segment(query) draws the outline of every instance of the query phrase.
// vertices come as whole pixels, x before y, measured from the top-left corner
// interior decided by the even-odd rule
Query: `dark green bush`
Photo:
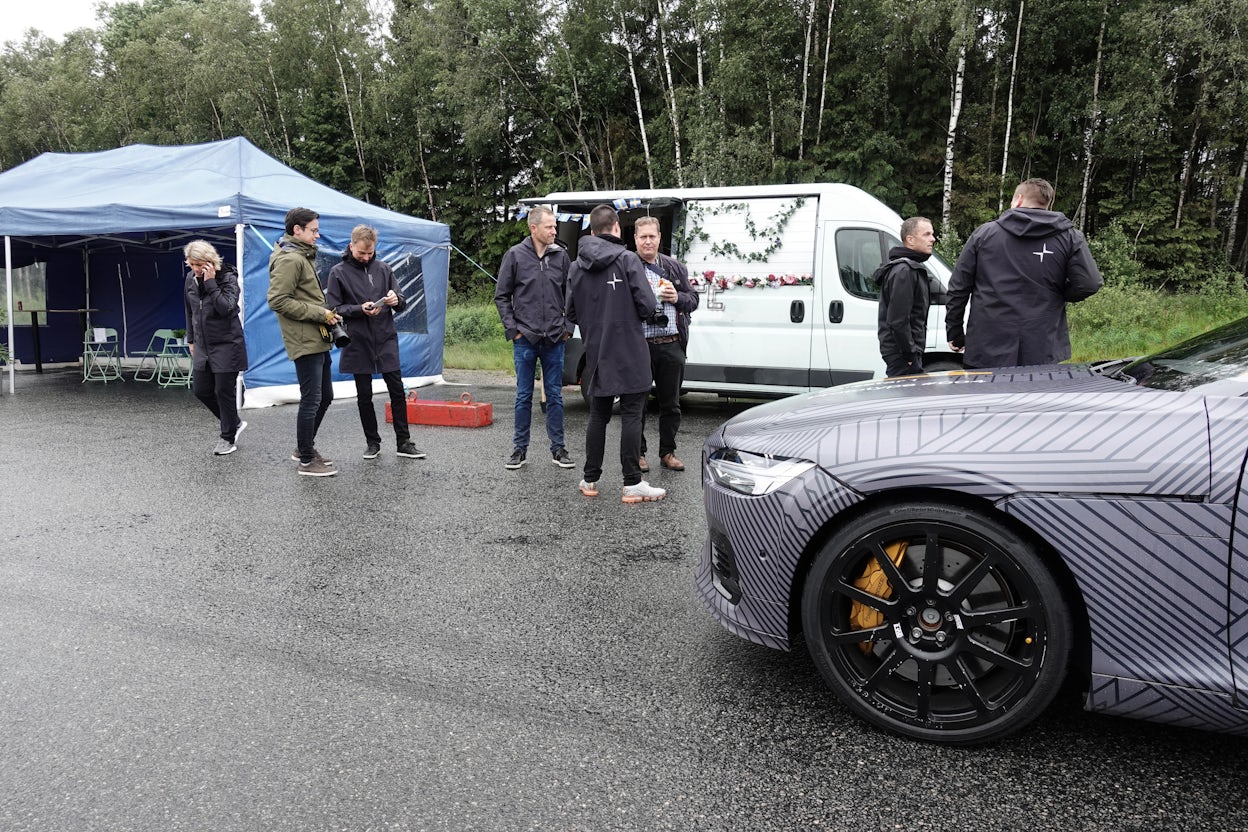
[[[444,342],[448,345],[483,342],[492,340],[505,341],[505,332],[497,310],[492,304],[479,304],[478,305],[448,307]]]

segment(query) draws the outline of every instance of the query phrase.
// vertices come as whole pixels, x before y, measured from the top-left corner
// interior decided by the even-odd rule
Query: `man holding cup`
[[[656,397],[659,405],[659,463],[668,470],[683,471],[686,466],[675,456],[677,434],[681,422],[680,391],[683,381],[690,314],[697,308],[699,300],[689,281],[686,267],[673,258],[659,252],[661,237],[660,224],[658,218],[647,216],[635,220],[634,233],[637,252],[643,262],[647,276],[660,302],[653,315],[642,323],[649,350]],[[640,467],[643,472],[650,471],[646,459],[645,416],[643,412]]]

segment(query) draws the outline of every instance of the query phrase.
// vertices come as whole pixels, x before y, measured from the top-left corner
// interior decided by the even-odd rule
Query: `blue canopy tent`
[[[291,207],[304,206],[320,213],[319,269],[323,282],[349,241],[351,229],[362,222],[378,229],[377,255],[392,266],[410,306],[397,319],[403,375],[411,383],[441,380],[450,244],[449,226],[392,212],[343,195],[286,167],[241,137],[200,145],[169,147],[135,145],[97,153],[47,153],[0,174],[0,235],[4,235],[9,347],[13,359],[32,362],[34,338],[24,312],[14,308],[12,270],[36,263],[46,264],[46,314],[37,329],[44,361],[76,360],[81,355],[84,327],[112,327],[121,333],[124,354],[144,350],[154,329],[184,327],[182,245],[194,238],[209,239],[242,275],[243,319],[251,368],[244,375],[249,405],[297,399],[293,366],[286,358],[275,314],[267,308],[268,258],[277,239],[284,233],[284,216]],[[13,391],[13,361],[8,380]]]

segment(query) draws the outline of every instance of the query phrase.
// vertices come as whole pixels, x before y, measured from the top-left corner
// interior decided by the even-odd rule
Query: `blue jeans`
[[[514,409],[515,424],[513,442],[513,448],[527,450],[529,443],[536,364],[540,359],[546,400],[546,429],[551,445],[551,451],[565,447],[562,384],[564,357],[564,341],[553,345],[534,346],[524,336],[512,342],[517,382],[517,390]]]
[[[302,356],[293,360],[300,389],[300,399],[297,416],[297,446],[302,463],[310,463],[315,457],[315,437],[325,413],[333,400],[330,352]]]

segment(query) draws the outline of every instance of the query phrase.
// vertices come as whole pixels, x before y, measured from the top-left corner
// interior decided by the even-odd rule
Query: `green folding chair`
[[[157,329],[152,336],[147,346],[144,350],[133,353],[141,358],[133,376],[133,380],[146,382],[155,380],[157,373],[159,356],[165,352],[166,345],[175,339],[171,328]]]

